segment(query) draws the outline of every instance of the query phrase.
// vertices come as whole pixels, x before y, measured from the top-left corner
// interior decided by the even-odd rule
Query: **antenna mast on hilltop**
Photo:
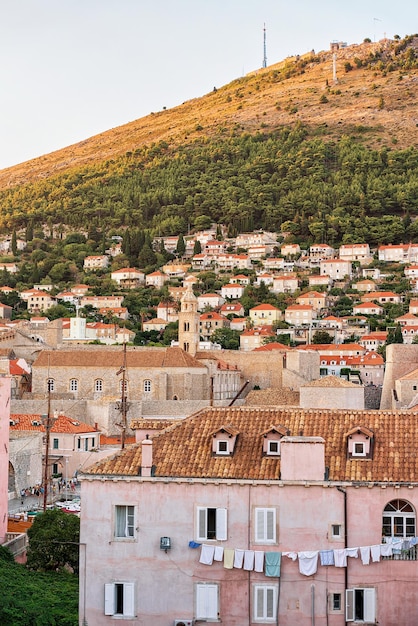
[[[262,67],[265,68],[267,67],[267,62],[266,43],[266,26],[264,22],[263,35],[263,48],[264,52],[263,57],[263,62]]]

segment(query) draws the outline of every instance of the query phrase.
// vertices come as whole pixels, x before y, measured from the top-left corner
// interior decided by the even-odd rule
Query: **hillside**
[[[398,149],[416,145],[418,137],[418,114],[416,108],[418,89],[417,37],[410,37],[400,42],[388,40],[340,48],[336,54],[337,84],[333,80],[333,53],[329,51],[288,58],[281,62],[238,79],[202,97],[188,101],[173,109],[157,112],[44,156],[0,171],[0,189],[51,176],[69,169],[108,160],[151,144],[163,141],[175,146],[184,144],[200,137],[209,138],[234,132],[271,132],[298,121],[330,141],[349,134],[369,147],[396,145]],[[346,63],[351,64],[352,70],[346,71]]]
[[[236,230],[260,228],[290,233],[297,242],[322,241],[333,245],[360,240],[373,244],[418,240],[418,151],[418,116],[415,109],[418,95],[418,35],[399,40],[370,43],[290,58],[237,80],[206,95],[175,108],[153,114],[61,150],[0,172],[0,231],[7,232],[48,224],[76,230],[95,228],[99,231],[137,226],[155,236],[185,233],[196,225],[202,216]],[[337,80],[333,80],[334,54]]]

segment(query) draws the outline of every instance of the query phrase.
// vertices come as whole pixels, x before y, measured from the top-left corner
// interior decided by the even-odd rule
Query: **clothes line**
[[[394,537],[386,537],[384,543],[367,546],[348,548],[317,550],[289,551],[282,552],[278,551],[266,551],[225,548],[208,544],[202,544],[192,541],[188,542],[191,549],[201,548],[199,562],[210,567],[215,561],[222,562],[225,569],[241,569],[263,573],[268,577],[280,577],[282,556],[294,561],[298,560],[299,571],[302,575],[311,576],[317,572],[318,564],[322,566],[332,566],[342,568],[347,567],[347,559],[352,558],[360,559],[363,565],[379,562],[383,558],[399,555],[410,550],[418,544],[418,537],[413,537],[406,539]]]

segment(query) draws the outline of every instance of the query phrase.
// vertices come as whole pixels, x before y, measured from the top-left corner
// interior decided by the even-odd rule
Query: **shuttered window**
[[[197,583],[195,589],[196,619],[199,620],[209,619],[216,620],[219,618],[219,589],[218,584],[206,583]]]
[[[255,543],[276,543],[276,508],[255,508]]]
[[[376,605],[375,588],[358,588],[354,589],[346,589],[346,622],[359,622],[374,623],[376,618]]]
[[[277,587],[265,585],[255,585],[254,590],[253,602],[254,608],[253,613],[254,621],[259,622],[275,622],[276,618],[277,596]]]
[[[197,512],[197,540],[218,540],[223,541],[227,540],[227,509],[221,508],[198,507]]]
[[[104,615],[118,615],[132,617],[135,615],[134,583],[130,582],[117,582],[105,584],[105,598]]]

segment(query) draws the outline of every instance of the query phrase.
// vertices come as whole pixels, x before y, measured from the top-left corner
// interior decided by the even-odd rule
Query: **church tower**
[[[197,309],[197,299],[193,292],[191,285],[188,285],[186,290],[181,300],[181,308],[179,314],[179,329],[178,336],[180,348],[194,356],[198,349],[200,339],[199,326],[200,315]]]

